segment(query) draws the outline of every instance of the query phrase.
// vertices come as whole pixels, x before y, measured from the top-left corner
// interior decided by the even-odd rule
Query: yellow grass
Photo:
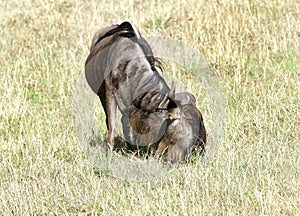
[[[4,215],[182,215],[298,215],[300,207],[300,180],[299,176],[300,152],[300,54],[300,2],[296,1],[232,1],[228,0],[148,1],[137,0],[111,1],[69,1],[57,0],[21,1],[13,0],[0,2],[0,82],[1,101],[0,106],[0,153],[1,157],[0,174],[0,212]],[[167,175],[151,181],[133,182],[115,178],[98,168],[88,158],[77,139],[76,131],[73,125],[72,105],[78,80],[83,70],[92,37],[96,30],[104,26],[125,21],[132,21],[140,30],[143,36],[157,35],[182,41],[200,52],[213,68],[223,89],[226,113],[224,134],[215,149],[205,159],[186,165],[181,165]],[[201,83],[193,83],[183,69],[178,69],[183,84],[197,95],[198,103],[208,126],[209,135],[214,134],[209,102],[202,90]],[[100,133],[105,133],[102,116],[100,120]]]

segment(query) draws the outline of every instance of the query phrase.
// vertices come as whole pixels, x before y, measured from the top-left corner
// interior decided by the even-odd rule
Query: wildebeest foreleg
[[[124,136],[127,143],[131,143],[130,133],[130,129],[129,116],[125,114],[124,114],[121,119],[123,131]]]
[[[155,153],[155,158],[157,158],[157,159],[163,155],[167,149],[168,147],[167,142],[162,139],[158,145],[157,149]]]

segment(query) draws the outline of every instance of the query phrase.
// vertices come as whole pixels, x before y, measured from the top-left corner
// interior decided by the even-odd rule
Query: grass
[[[300,203],[299,165],[300,161],[300,104],[300,54],[300,5],[299,1],[231,1],[227,0],[213,1],[139,1],[73,1],[54,0],[40,1],[13,0],[0,2],[0,47],[1,51],[0,60],[1,97],[0,110],[0,153],[1,157],[0,174],[0,212],[4,215],[120,215],[271,215],[299,215]],[[158,35],[182,41],[201,52],[214,69],[226,96],[226,123],[222,139],[204,160],[181,166],[162,177],[151,181],[133,182],[115,178],[100,170],[89,160],[78,141],[73,123],[72,106],[76,84],[84,67],[92,36],[97,28],[129,19],[139,27],[143,35]],[[194,83],[183,72],[177,76],[198,96],[198,104],[204,116],[210,135],[214,133],[211,126],[212,120],[208,98],[200,91],[201,85]],[[103,121],[98,129],[103,133],[104,128]]]

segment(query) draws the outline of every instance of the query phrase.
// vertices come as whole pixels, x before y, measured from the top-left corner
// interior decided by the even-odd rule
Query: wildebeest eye
[[[163,109],[157,108],[155,111],[160,113],[164,115],[162,116],[166,116],[168,112],[168,110],[167,109]]]

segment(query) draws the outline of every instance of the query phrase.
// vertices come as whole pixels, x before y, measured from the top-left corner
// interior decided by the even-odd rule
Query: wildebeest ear
[[[173,120],[176,119],[180,118],[180,109],[177,105],[172,99],[168,98],[168,103],[167,108],[159,109],[158,110],[164,117],[164,118]]]
[[[169,104],[168,105],[166,116],[166,118],[171,119],[176,119],[180,118],[180,109],[177,105],[173,100],[170,100]]]
[[[193,104],[194,106],[196,103],[196,98],[191,93],[187,92],[182,92],[180,93],[176,93],[175,96],[175,100],[181,105]]]

